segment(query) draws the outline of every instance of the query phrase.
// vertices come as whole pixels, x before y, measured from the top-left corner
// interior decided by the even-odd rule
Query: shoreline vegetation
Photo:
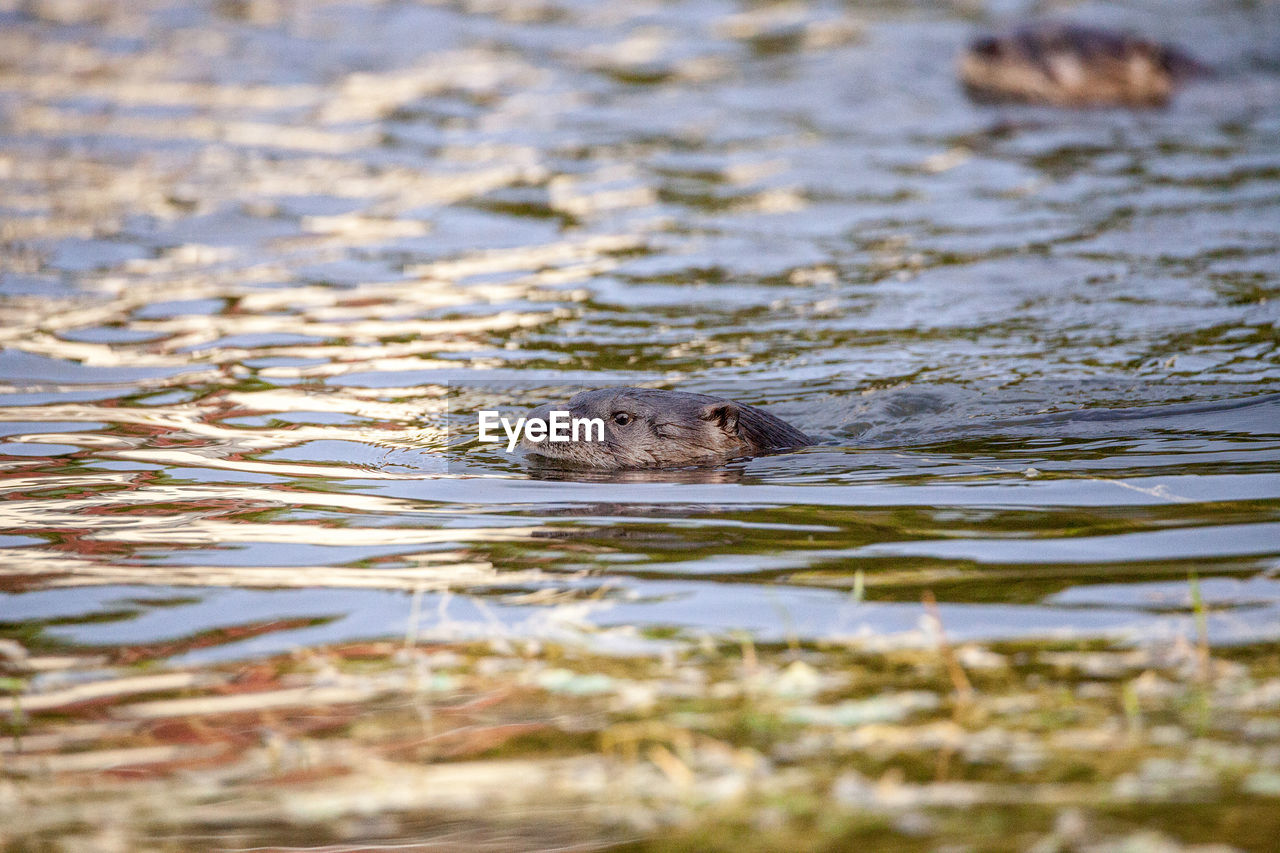
[[[5,712],[0,747],[0,801],[9,815],[0,833],[4,850],[250,850],[321,846],[325,850],[419,849],[444,850],[839,850],[855,843],[902,851],[933,849],[943,841],[987,850],[1208,851],[1269,849],[1280,829],[1280,653],[1272,643],[1212,649],[1186,640],[1136,646],[1094,639],[948,644],[940,630],[904,647],[843,642],[754,644],[747,638],[660,639],[660,654],[603,656],[584,645],[501,639],[470,643],[374,642],[306,649],[268,659],[201,666],[169,665],[173,646],[102,651],[3,642]]]

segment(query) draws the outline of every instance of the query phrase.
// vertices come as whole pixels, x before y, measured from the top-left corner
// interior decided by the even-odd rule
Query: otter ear
[[[700,411],[699,417],[717,426],[727,435],[734,436],[738,435],[740,408],[734,403],[725,401],[706,404]]]

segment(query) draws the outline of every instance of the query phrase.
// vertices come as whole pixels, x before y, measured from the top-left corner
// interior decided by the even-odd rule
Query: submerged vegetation
[[[554,645],[508,639],[460,644],[378,642],[314,648],[253,662],[199,667],[160,665],[143,650],[115,667],[71,647],[32,655],[14,641],[4,641],[4,685],[13,695],[0,748],[0,798],[11,816],[0,832],[6,850],[67,849],[109,850],[270,849],[324,844],[326,850],[359,850],[399,844],[433,849],[840,850],[857,841],[885,850],[933,850],[940,841],[988,850],[1173,852],[1229,837],[1234,850],[1270,851],[1280,829],[1280,652],[1273,644],[1207,650],[1183,641],[1134,647],[1095,641],[948,644],[938,630],[914,645],[663,641],[655,654],[604,657],[581,644]]]

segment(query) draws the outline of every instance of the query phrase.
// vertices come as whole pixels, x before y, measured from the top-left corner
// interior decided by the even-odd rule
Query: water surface
[[[174,662],[256,657],[303,646],[382,637],[542,637],[628,652],[699,635],[918,642],[925,593],[935,593],[947,633],[961,639],[1076,637],[1138,642],[1193,633],[1189,578],[1200,577],[1212,643],[1280,639],[1280,83],[1274,58],[1275,4],[1083,5],[1072,14],[1188,43],[1225,73],[1185,91],[1168,110],[1075,112],[974,106],[960,97],[950,57],[982,20],[955,9],[914,4],[761,6],[723,2],[157,3],[0,5],[0,437],[0,624],[23,642],[112,648],[168,642]],[[554,389],[625,382],[725,394],[775,411],[823,440],[819,447],[710,470],[615,478],[547,477],[466,438],[466,416],[476,404],[530,406]]]

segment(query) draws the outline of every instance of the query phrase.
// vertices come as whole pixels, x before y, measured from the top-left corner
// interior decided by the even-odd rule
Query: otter
[[[816,442],[803,432],[759,408],[718,397],[694,393],[627,387],[580,391],[563,404],[545,404],[531,411],[527,417],[547,419],[552,411],[568,411],[572,418],[599,418],[604,424],[603,440],[582,440],[563,442],[521,440],[520,446],[535,465],[609,470],[680,467],[717,464],[736,459],[806,447]]]
[[[961,53],[958,76],[970,97],[978,101],[1017,101],[1067,107],[1125,106],[1130,107],[1156,107],[1165,105],[1178,85],[1191,78],[1210,75],[1211,69],[1176,47],[1143,39],[1135,35],[1064,23],[1031,24],[1007,33],[978,37]]]

